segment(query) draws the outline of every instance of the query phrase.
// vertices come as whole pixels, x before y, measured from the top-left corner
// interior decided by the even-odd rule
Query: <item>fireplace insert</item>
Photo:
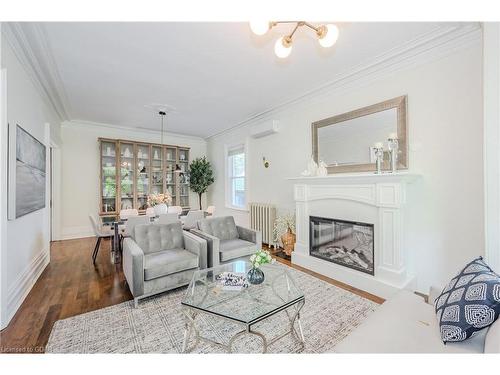
[[[310,216],[310,241],[310,255],[331,262],[363,272],[374,275],[374,225],[372,224],[335,219]]]

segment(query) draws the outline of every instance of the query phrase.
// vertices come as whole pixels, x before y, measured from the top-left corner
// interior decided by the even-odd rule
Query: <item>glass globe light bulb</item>
[[[250,21],[250,27],[253,33],[257,35],[262,35],[266,34],[270,27],[270,22],[268,21],[256,20],[254,21]]]
[[[323,47],[327,48],[333,46],[336,42],[338,38],[339,34],[339,30],[337,26],[333,24],[327,24],[329,25],[325,25],[325,32],[323,36],[319,38],[319,44]]]
[[[285,58],[289,56],[292,50],[292,47],[291,42],[287,42],[285,38],[287,37],[281,37],[276,41],[274,49],[276,56],[280,58]]]

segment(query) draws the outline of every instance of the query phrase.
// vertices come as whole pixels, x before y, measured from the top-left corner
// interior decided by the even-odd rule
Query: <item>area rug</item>
[[[140,302],[139,307],[134,309],[132,301],[57,321],[52,330],[46,349],[46,353],[181,353],[185,323],[181,308],[181,301],[186,289],[182,288]],[[301,314],[301,321],[305,339],[305,346],[301,345],[292,335],[288,335],[272,344],[268,348],[268,353],[322,353],[334,351],[334,347],[378,307],[376,303],[302,272],[289,267],[290,272],[304,292],[306,302]],[[211,338],[219,342],[228,343],[232,335],[242,328],[220,318],[207,316],[201,314],[196,318],[201,335]],[[286,313],[282,312],[258,324],[253,329],[264,334],[269,339],[276,337],[288,329]],[[254,335],[245,335],[234,342],[233,351],[240,353],[259,353],[262,349],[262,341]],[[191,353],[224,353],[224,348],[200,340],[199,345],[189,347]]]

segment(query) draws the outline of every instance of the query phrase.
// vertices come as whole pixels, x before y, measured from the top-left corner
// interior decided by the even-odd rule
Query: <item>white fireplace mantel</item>
[[[413,287],[414,277],[408,273],[407,257],[404,251],[405,245],[404,211],[407,199],[406,194],[406,185],[417,179],[420,175],[403,172],[391,174],[340,174],[317,177],[300,177],[288,179],[294,182],[294,198],[296,205],[297,240],[291,262],[324,275],[385,298],[390,297],[396,290]],[[375,255],[374,276],[320,259],[309,255],[309,216],[326,217],[374,224],[374,247]]]
[[[288,179],[297,183],[313,183],[318,184],[331,182],[332,183],[353,183],[358,182],[369,183],[392,182],[412,182],[420,177],[422,175],[406,172],[389,173],[385,172],[381,174],[369,173],[342,173],[332,174],[325,176],[318,176],[308,177],[304,176],[288,178]]]

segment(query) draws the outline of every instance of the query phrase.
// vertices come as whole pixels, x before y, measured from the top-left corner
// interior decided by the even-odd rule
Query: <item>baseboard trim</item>
[[[73,227],[63,227],[61,232],[62,234],[60,240],[65,240],[83,238],[96,236],[95,235],[93,231],[92,228],[85,226],[75,226]]]
[[[397,284],[392,283],[386,280],[377,279],[369,275],[340,266],[317,258],[294,251],[292,254],[292,263],[299,266],[351,286],[387,300],[402,289],[411,290],[415,290],[415,279],[412,275],[407,275],[404,280]]]
[[[46,267],[49,263],[50,259],[50,255],[49,250],[44,250],[36,257],[32,261],[9,288],[7,295],[7,313],[5,325],[2,329],[6,327],[10,322],[19,308]]]

